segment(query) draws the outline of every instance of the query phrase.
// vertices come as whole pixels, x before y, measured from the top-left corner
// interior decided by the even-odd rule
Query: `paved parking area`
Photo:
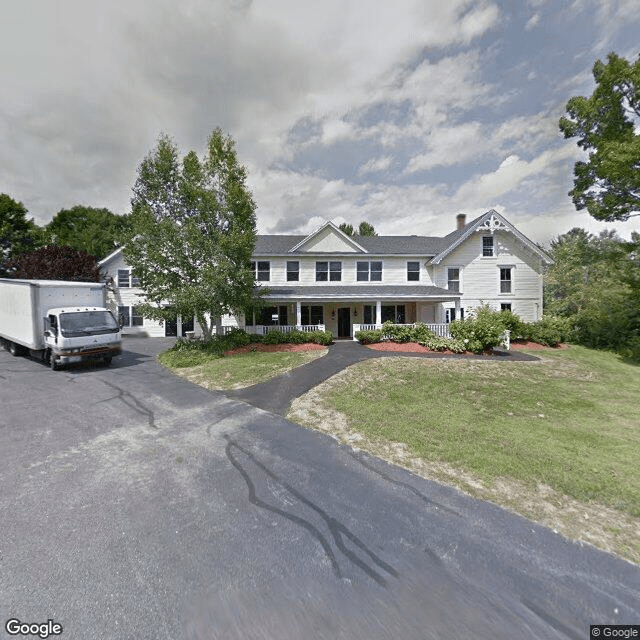
[[[369,457],[241,401],[201,389],[173,376],[154,361],[154,354],[164,346],[163,340],[125,339],[126,353],[109,367],[79,366],[55,373],[42,363],[0,352],[0,610],[5,638],[4,621],[60,622],[68,639],[355,638],[587,638],[590,623],[637,623],[640,619],[640,568],[605,553],[569,542],[548,529]]]

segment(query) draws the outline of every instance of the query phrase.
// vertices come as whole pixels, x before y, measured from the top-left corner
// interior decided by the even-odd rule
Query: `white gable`
[[[320,253],[324,252],[329,253],[366,253],[365,249],[330,222],[328,222],[308,236],[290,251],[294,251]]]

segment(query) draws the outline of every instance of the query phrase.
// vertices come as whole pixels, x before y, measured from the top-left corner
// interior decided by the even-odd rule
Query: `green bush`
[[[306,333],[304,334],[306,338],[305,342],[313,342],[323,346],[330,346],[333,342],[333,335],[330,331],[327,330],[323,331],[318,331]]]
[[[443,351],[448,350],[457,353],[463,353],[467,350],[467,346],[462,340],[442,337],[435,334],[433,334],[425,340],[420,340],[418,343],[432,351]]]
[[[451,322],[449,326],[449,331],[452,337],[463,342],[466,346],[467,350],[478,353],[502,343],[505,330],[505,326],[502,321],[502,312],[493,310],[485,305],[472,311],[468,318]]]
[[[510,310],[501,310],[500,314],[505,330],[509,330],[511,339],[516,339],[522,336],[525,323],[521,320],[519,316],[514,313]]]
[[[423,323],[417,323],[412,330],[412,341],[414,342],[421,343],[438,336],[432,331]]]
[[[531,341],[548,346],[554,346],[569,339],[571,330],[570,323],[567,318],[563,318],[551,316],[543,316],[542,319],[534,323],[524,323],[522,331],[524,338]]]
[[[382,330],[362,330],[355,333],[355,337],[360,343],[365,345],[368,344],[379,343],[382,339],[383,334]]]

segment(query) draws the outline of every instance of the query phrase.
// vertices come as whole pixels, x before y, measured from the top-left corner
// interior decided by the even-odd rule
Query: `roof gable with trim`
[[[477,232],[493,235],[496,232],[505,232],[513,234],[521,243],[540,258],[544,264],[550,264],[553,262],[549,256],[533,242],[520,232],[500,214],[492,209],[467,224],[461,229],[457,230],[445,237],[447,242],[442,251],[431,260],[431,264],[438,264],[449,254],[466,240]]]
[[[290,249],[289,253],[298,252],[327,253],[367,253],[366,249],[352,238],[343,232],[331,222],[327,222]]]

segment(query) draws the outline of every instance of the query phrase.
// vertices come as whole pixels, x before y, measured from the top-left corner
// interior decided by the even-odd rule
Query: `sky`
[[[471,218],[493,208],[541,245],[577,226],[594,233],[613,228],[623,237],[640,228],[640,216],[623,223],[601,223],[575,208],[568,194],[573,182],[573,165],[584,153],[558,131],[568,98],[593,92],[592,64],[612,51],[634,61],[640,52],[640,2],[636,0],[322,0],[56,0],[0,0],[0,191],[23,203],[37,224],[46,224],[59,210],[80,204],[128,214],[138,166],[164,132],[171,137],[184,155],[191,149],[203,156],[208,136],[217,126],[233,137],[254,198],[259,233],[308,234],[325,221],[373,224],[378,233],[390,235],[444,235],[453,230],[458,212]]]

